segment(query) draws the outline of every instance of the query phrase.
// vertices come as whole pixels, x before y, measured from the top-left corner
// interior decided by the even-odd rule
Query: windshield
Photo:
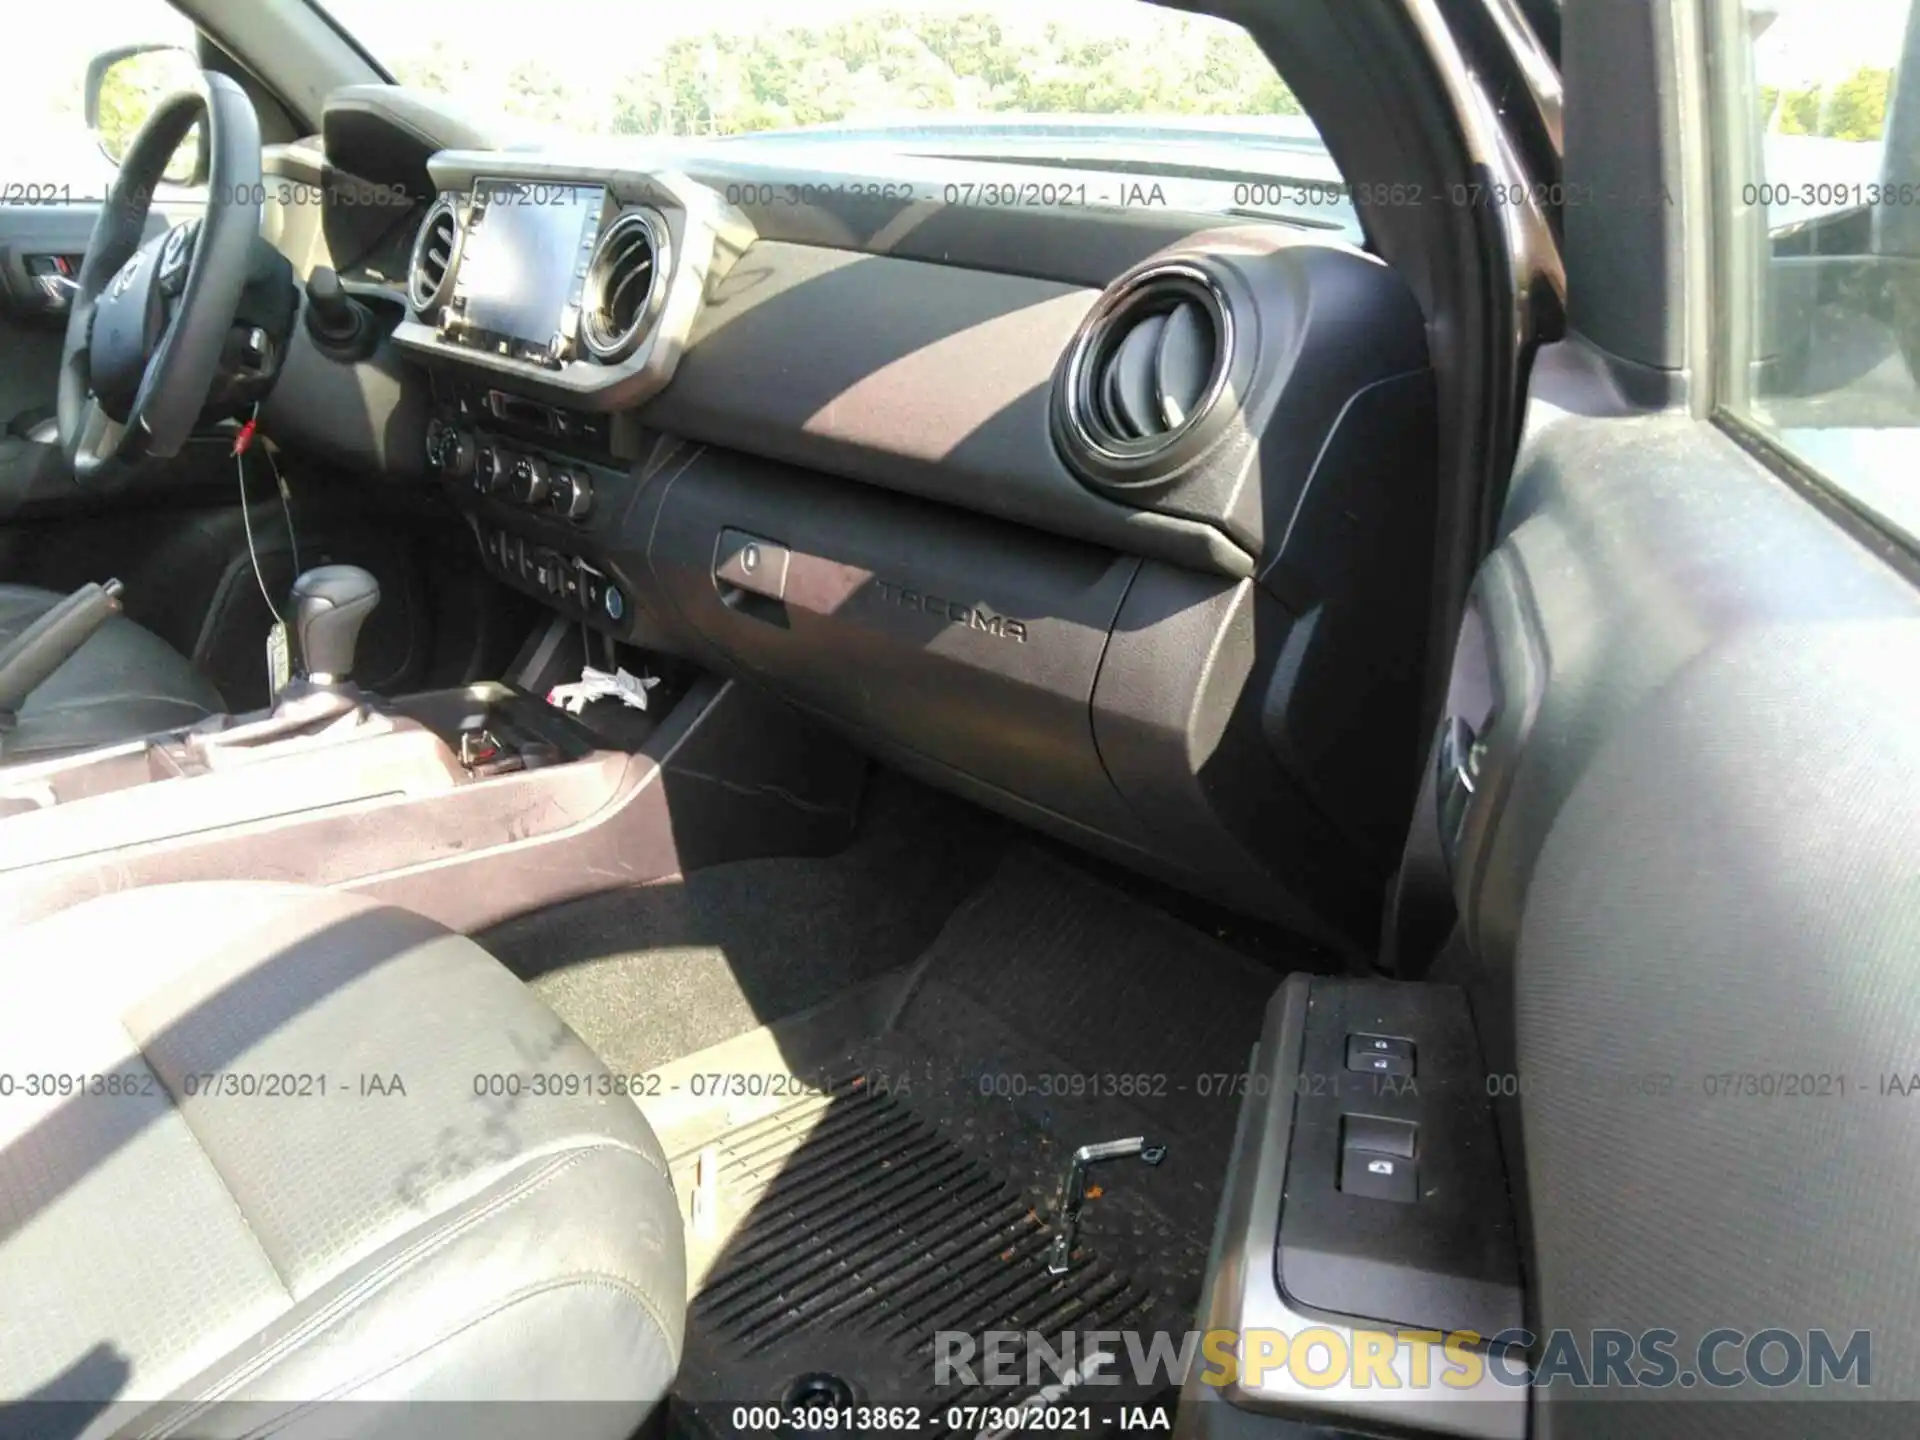
[[[1140,0],[967,0],[950,6],[850,0],[734,0],[722,6],[650,5],[629,0],[468,0],[452,9],[439,0],[323,0],[324,8],[403,83],[442,93],[472,108],[549,130],[601,136],[712,137],[829,135],[876,142],[917,137],[919,151],[1069,158],[1127,153],[1174,168],[1198,161],[1253,173],[1336,181],[1295,98],[1246,31],[1213,17],[1180,14]]]

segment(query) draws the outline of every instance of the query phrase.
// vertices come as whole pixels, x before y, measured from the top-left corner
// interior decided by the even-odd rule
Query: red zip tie
[[[233,446],[233,454],[236,458],[241,455],[250,447],[255,435],[257,424],[257,419],[249,419],[241,428],[236,435]]]

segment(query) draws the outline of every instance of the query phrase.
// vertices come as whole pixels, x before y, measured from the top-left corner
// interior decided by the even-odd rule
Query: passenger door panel
[[[1533,1331],[1674,1330],[1683,1371],[1707,1331],[1830,1328],[1838,1350],[1853,1330],[1873,1331],[1872,1395],[1909,1394],[1916,1381],[1911,1201],[1920,1172],[1920,1126],[1893,1086],[1920,1067],[1920,786],[1920,597],[1892,551],[1765,468],[1718,428],[1679,415],[1592,419],[1598,397],[1582,382],[1555,395],[1554,365],[1544,364],[1500,542],[1483,569],[1455,673],[1455,695],[1491,699],[1473,730],[1491,738],[1446,836],[1466,944],[1452,949],[1432,978],[1463,980],[1473,998],[1491,1073],[1517,1094],[1503,1102],[1504,1138],[1524,1195]],[[1619,1433],[1622,1412],[1562,1386],[1536,1394],[1538,1435]],[[1743,1405],[1738,1434],[1805,1433],[1809,1419],[1791,1407]],[[1655,1404],[1631,1412],[1635,1434],[1675,1433],[1702,1423],[1687,1405]],[[1871,1431],[1867,1407],[1847,1408],[1850,1433]],[[1660,1399],[1713,1397],[1703,1384]],[[1773,1390],[1770,1398],[1815,1399],[1819,1392]],[[1865,1399],[1844,1382],[1822,1397]],[[1891,1426],[1898,1407],[1872,1407]]]

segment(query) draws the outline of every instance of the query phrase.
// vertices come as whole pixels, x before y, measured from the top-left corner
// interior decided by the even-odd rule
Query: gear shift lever
[[[379,604],[380,592],[375,576],[363,569],[348,565],[328,565],[301,573],[293,587],[294,626],[298,652],[308,679],[315,686],[333,688],[345,685],[353,671],[357,638],[363,624]]]
[[[230,717],[216,717],[189,734],[188,743],[210,767],[247,762],[248,757],[277,741],[316,734],[335,726],[359,727],[370,723],[371,711],[350,680],[360,628],[377,607],[381,592],[374,576],[357,566],[330,565],[303,572],[292,589],[294,639],[307,677],[284,687],[276,697],[270,714],[236,724]]]

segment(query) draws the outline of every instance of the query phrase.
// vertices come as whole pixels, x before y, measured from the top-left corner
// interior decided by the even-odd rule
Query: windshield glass
[[[883,4],[873,0],[735,0],[720,6],[644,4],[631,0],[469,0],[451,9],[441,0],[323,0],[324,8],[403,83],[445,94],[470,107],[546,129],[589,135],[715,138],[807,134],[905,143],[925,153],[1067,158],[1124,152],[1177,169],[1203,155],[1209,165],[1307,179],[1337,180],[1294,96],[1248,34],[1231,23],[1132,0],[963,0],[959,3]]]

